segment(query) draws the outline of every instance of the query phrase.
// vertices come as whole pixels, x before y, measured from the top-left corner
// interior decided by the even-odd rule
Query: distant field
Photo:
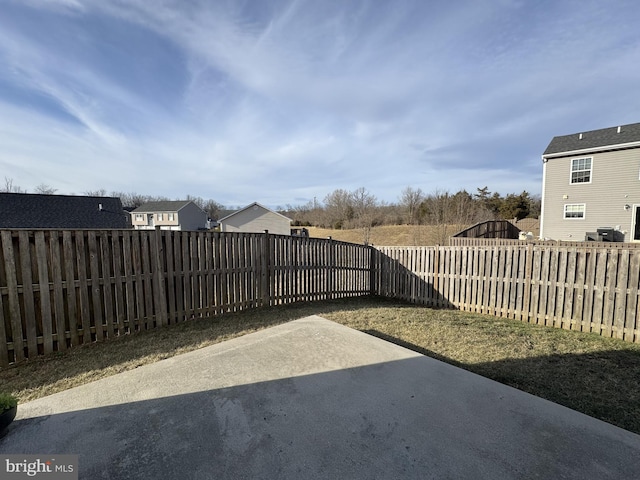
[[[379,246],[401,246],[438,245],[448,245],[448,237],[468,228],[470,225],[459,224],[461,225],[399,225],[379,226],[372,229],[369,243]],[[336,230],[313,227],[307,227],[312,238],[326,238],[330,236],[336,240],[363,244],[363,231],[359,229]],[[520,230],[533,233],[534,237],[539,235],[540,228],[538,219],[527,218],[514,223]]]
[[[446,245],[448,236],[456,233],[468,227],[468,225],[448,225],[444,226],[410,225],[394,225],[390,226],[379,226],[372,229],[369,243],[380,246],[402,246],[435,245],[437,244]],[[330,236],[334,239],[354,243],[363,243],[363,231],[359,229],[336,230],[313,227],[307,227],[309,231],[310,236],[316,238],[326,238]]]

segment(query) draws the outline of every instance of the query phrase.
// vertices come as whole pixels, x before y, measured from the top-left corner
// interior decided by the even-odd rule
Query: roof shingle
[[[0,193],[0,228],[29,228],[33,229],[48,228],[71,229],[126,229],[131,228],[130,215],[124,211],[120,199],[115,197],[100,197],[7,193]]]
[[[567,135],[554,137],[542,155],[550,155],[565,152],[570,152],[589,149],[626,144],[636,142],[640,142],[640,123],[625,125]]]

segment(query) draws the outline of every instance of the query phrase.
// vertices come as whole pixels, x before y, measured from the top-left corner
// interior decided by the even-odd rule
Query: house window
[[[564,219],[585,219],[586,204],[564,204]]]
[[[174,215],[173,213],[168,213],[167,215],[168,217],[168,221],[174,221]]]
[[[586,183],[591,183],[592,169],[592,157],[588,157],[584,158],[572,159],[571,166],[571,175],[570,182],[571,184]]]
[[[163,219],[163,215],[162,213],[158,213],[157,218],[158,221],[162,221]]]
[[[144,215],[142,214],[135,214],[135,220],[138,221],[144,221]]]

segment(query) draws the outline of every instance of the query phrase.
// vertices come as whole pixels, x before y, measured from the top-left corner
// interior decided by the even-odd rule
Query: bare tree
[[[27,190],[21,188],[13,183],[13,179],[8,177],[4,177],[5,182],[4,187],[0,187],[0,192],[9,193],[27,193]]]
[[[225,208],[223,205],[211,199],[207,199],[209,200],[204,201],[204,206],[203,210],[207,213],[208,217],[212,219],[218,219],[221,211]]]
[[[346,228],[350,220],[352,220],[354,214],[351,195],[348,191],[341,189],[337,189],[325,197],[324,201],[325,207],[325,211],[327,218],[327,226],[337,229]]]
[[[51,186],[43,183],[42,183],[35,187],[35,193],[37,193],[45,195],[50,195],[54,194],[58,190]]]
[[[408,225],[412,225],[419,222],[420,205],[423,201],[425,197],[421,189],[420,188],[414,189],[408,185],[401,193],[400,202],[402,207],[406,210],[407,220]]]
[[[84,195],[88,196],[99,197],[103,197],[107,195],[107,193],[106,189],[102,188],[103,189],[93,190],[89,190],[84,192]]]
[[[362,229],[363,238],[363,242],[366,246],[370,243],[371,231],[375,223],[376,212],[379,205],[375,196],[370,193],[362,186],[351,193],[351,201],[354,213],[354,219],[355,227]]]

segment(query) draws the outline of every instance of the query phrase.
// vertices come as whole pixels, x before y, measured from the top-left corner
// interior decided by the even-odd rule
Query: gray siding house
[[[640,241],[640,123],[636,123],[574,134],[554,137],[542,156],[543,166],[542,208],[540,237],[549,239],[568,241],[581,241],[593,237],[587,233],[597,233],[599,229],[613,229],[613,237],[619,241]]]
[[[290,226],[292,220],[255,202],[240,210],[224,217],[219,220],[220,228],[221,232],[234,232],[261,233],[266,230],[270,233],[284,235],[291,235],[291,230]]]
[[[150,202],[142,205],[131,212],[131,220],[132,224],[135,229],[154,229],[158,227],[163,230],[177,230],[190,231],[208,229],[208,217],[205,211],[200,208],[193,201],[181,200],[179,201],[170,201]]]

